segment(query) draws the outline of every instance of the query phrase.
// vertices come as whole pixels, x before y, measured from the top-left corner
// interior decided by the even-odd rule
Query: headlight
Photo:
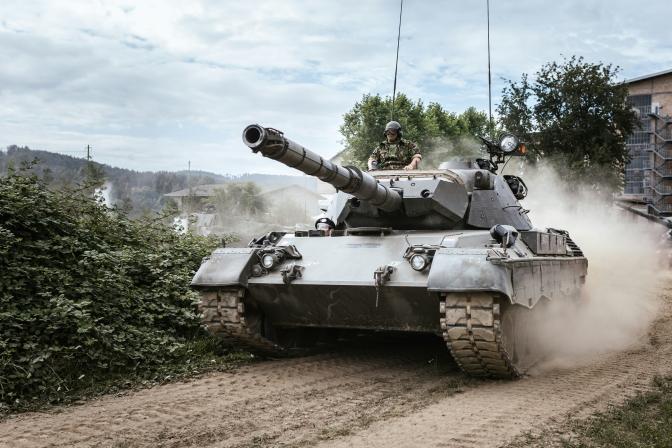
[[[510,153],[514,151],[518,148],[519,144],[518,138],[511,134],[504,134],[500,140],[500,146],[501,150],[505,153]]]
[[[423,254],[416,254],[412,256],[411,255],[410,261],[409,259],[412,268],[417,271],[421,271],[423,270],[428,266],[429,262],[427,255]]]
[[[266,269],[270,269],[274,267],[277,263],[278,261],[278,257],[274,254],[269,253],[262,256],[261,262],[262,266]]]

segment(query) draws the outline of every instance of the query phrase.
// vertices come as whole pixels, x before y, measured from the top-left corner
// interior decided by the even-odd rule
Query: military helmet
[[[402,128],[399,122],[395,121],[391,121],[386,124],[385,128],[384,135],[386,135],[388,130],[396,130],[398,134],[399,138],[401,138],[402,132]]]

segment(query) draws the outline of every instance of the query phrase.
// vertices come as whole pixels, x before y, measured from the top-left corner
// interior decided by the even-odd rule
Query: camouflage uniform
[[[412,141],[401,138],[393,142],[383,141],[379,145],[371,154],[370,159],[375,160],[378,164],[378,169],[401,169],[410,164],[415,155],[422,157],[416,144]]]

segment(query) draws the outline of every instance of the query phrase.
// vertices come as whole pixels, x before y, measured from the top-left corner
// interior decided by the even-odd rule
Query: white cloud
[[[0,4],[0,59],[0,145],[18,144],[55,151],[76,151],[92,144],[98,161],[140,170],[182,169],[190,159],[194,168],[233,173],[290,171],[252,154],[240,142],[240,131],[251,121],[281,128],[293,139],[328,157],[341,149],[338,130],[342,115],[365,93],[391,94],[399,3],[381,0],[365,2],[252,1],[248,2],[127,0],[61,2],[6,0]],[[517,79],[522,72],[534,72],[542,63],[579,53],[592,61],[612,62],[623,67],[626,78],[670,68],[672,46],[666,39],[666,2],[652,2],[645,8],[627,1],[560,2],[523,0],[516,2],[491,2],[493,92],[497,98],[503,84],[500,77]],[[431,1],[407,0],[404,5],[399,75],[399,90],[428,102],[435,101],[456,112],[471,106],[487,109],[485,2]]]

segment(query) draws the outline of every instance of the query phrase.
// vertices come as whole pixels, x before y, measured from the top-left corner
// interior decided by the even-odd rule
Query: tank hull
[[[263,351],[273,344],[273,329],[302,328],[336,328],[424,332],[443,336],[453,356],[468,373],[499,377],[519,375],[523,369],[515,365],[504,343],[507,336],[501,334],[502,316],[511,309],[533,310],[541,301],[570,300],[577,295],[585,279],[587,264],[585,257],[567,251],[564,255],[538,255],[521,239],[505,251],[492,240],[488,231],[393,231],[384,235],[313,237],[286,235],[276,243],[277,248],[291,247],[300,258],[287,259],[270,269],[253,275],[251,267],[260,262],[258,251],[253,249],[219,249],[205,262],[193,280],[193,285],[204,292],[206,314],[215,321],[215,334],[223,327],[231,328],[255,322],[249,331],[255,338],[268,339]],[[430,248],[433,252],[429,266],[419,271],[412,268],[408,258],[409,248]],[[221,302],[217,290],[236,295],[236,299],[227,299],[226,323],[222,321]],[[300,266],[301,275],[288,281],[282,274],[294,266]],[[389,270],[387,278],[376,280],[376,272]],[[479,355],[492,352],[487,364]],[[232,343],[238,344],[240,331],[236,330]],[[286,348],[279,344],[274,347],[281,352]],[[476,335],[472,328],[480,328]]]

